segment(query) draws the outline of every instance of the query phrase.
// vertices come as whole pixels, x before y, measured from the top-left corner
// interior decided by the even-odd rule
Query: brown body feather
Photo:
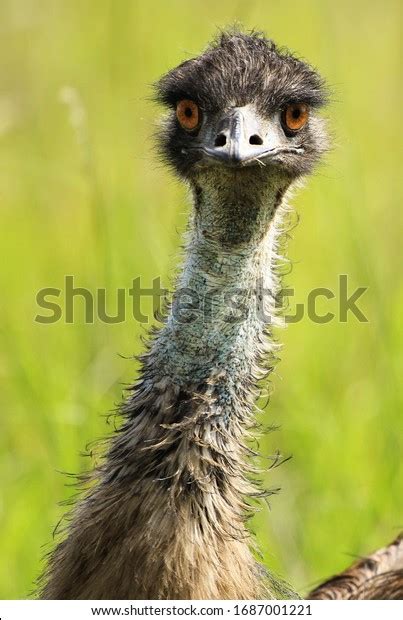
[[[257,565],[248,546],[249,536],[244,526],[246,506],[243,498],[251,488],[246,479],[243,449],[237,429],[228,430],[208,409],[213,409],[214,395],[180,392],[162,382],[147,395],[143,386],[138,386],[127,408],[128,420],[114,439],[106,462],[95,473],[97,484],[77,506],[65,540],[59,544],[50,559],[47,582],[42,591],[42,598],[61,599],[151,599],[256,598],[270,595],[269,590],[265,593]]]
[[[389,546],[380,549],[371,555],[359,560],[342,573],[331,578],[312,591],[308,597],[309,599],[328,600],[403,600],[403,535],[399,535]]]

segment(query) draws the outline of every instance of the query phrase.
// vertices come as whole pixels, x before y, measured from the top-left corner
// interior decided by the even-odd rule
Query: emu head
[[[326,92],[323,81],[311,67],[287,53],[279,51],[273,42],[256,33],[248,35],[236,32],[223,34],[199,57],[188,60],[166,74],[156,85],[157,99],[171,109],[168,120],[159,137],[162,152],[166,160],[182,175],[188,178],[202,168],[222,166],[235,169],[250,167],[266,167],[268,175],[274,169],[283,170],[291,179],[308,173],[326,147],[326,135],[323,120],[316,113],[326,100]]]
[[[236,245],[262,237],[267,231],[276,209],[285,191],[293,181],[310,172],[327,145],[324,121],[318,114],[318,110],[326,101],[326,91],[323,80],[310,66],[286,52],[279,51],[274,44],[259,33],[228,32],[223,34],[198,57],[188,60],[166,74],[156,85],[157,100],[167,106],[169,111],[157,137],[162,158],[183,178],[189,182],[194,191],[197,217],[195,223],[202,222],[202,229],[227,244]]]

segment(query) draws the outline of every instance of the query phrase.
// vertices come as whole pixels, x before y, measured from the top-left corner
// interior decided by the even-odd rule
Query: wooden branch
[[[403,532],[391,544],[377,551],[371,555],[358,561],[345,571],[331,578],[316,588],[306,598],[310,600],[343,600],[347,599],[386,600],[403,600]]]

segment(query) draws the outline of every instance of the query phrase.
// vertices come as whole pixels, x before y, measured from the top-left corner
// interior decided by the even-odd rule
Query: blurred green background
[[[273,380],[275,390],[264,421],[282,426],[260,443],[264,454],[278,450],[294,459],[266,475],[268,485],[283,489],[253,521],[268,566],[287,577],[300,592],[351,562],[351,554],[362,554],[388,542],[403,524],[402,423],[402,376],[401,193],[398,169],[398,148],[401,120],[399,82],[399,2],[297,0],[208,0],[203,2],[106,0],[2,0],[0,7],[0,121],[1,299],[0,598],[26,598],[41,567],[41,556],[64,509],[56,504],[73,493],[61,471],[76,472],[89,465],[80,454],[87,442],[107,432],[104,416],[120,399],[124,385],[136,375],[136,364],[122,357],[140,352],[143,328],[131,318],[120,324],[85,324],[79,300],[75,324],[36,324],[36,292],[43,287],[63,288],[65,275],[74,274],[76,285],[89,287],[129,288],[132,278],[141,275],[144,285],[160,274],[166,283],[178,258],[180,238],[188,210],[186,190],[158,163],[153,151],[151,137],[159,112],[148,100],[151,82],[184,58],[197,54],[219,27],[240,20],[247,28],[256,27],[317,65],[333,89],[334,100],[327,112],[336,146],[327,161],[293,202],[302,217],[288,251],[296,266],[286,282],[295,286],[297,300],[303,302],[311,288],[324,285],[337,291],[338,274],[348,273],[350,285],[370,287],[360,303],[370,322],[360,324],[351,314],[347,323],[313,324],[307,317],[279,334],[286,346]],[[108,311],[114,312],[115,296],[108,296]],[[337,303],[329,301],[320,310],[336,310]]]

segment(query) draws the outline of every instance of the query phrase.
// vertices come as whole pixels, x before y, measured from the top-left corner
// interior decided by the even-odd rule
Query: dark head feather
[[[289,103],[303,101],[314,107],[319,107],[326,103],[327,93],[323,79],[306,63],[296,58],[286,51],[281,50],[270,40],[260,33],[223,32],[200,56],[184,62],[161,78],[156,86],[157,101],[172,107],[182,98],[191,98],[208,111],[216,111],[229,105],[242,106],[253,102],[263,111],[269,113]]]

